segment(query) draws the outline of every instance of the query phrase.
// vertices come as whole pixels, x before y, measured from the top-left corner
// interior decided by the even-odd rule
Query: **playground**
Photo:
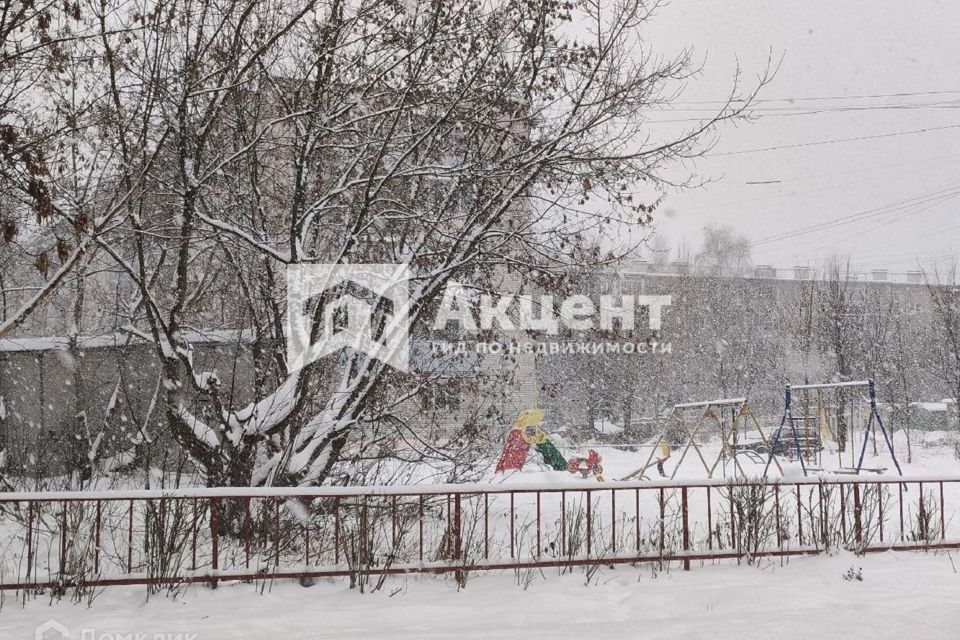
[[[0,591],[61,584],[151,584],[159,561],[170,579],[216,583],[226,580],[385,575],[398,572],[466,572],[519,567],[580,567],[608,563],[678,562],[689,569],[692,561],[821,553],[829,549],[958,548],[960,520],[955,519],[960,493],[956,456],[943,433],[924,432],[931,442],[916,441],[911,465],[902,465],[896,453],[906,448],[902,429],[891,434],[878,411],[872,381],[797,385],[786,388],[780,421],[764,425],[743,397],[674,404],[659,431],[645,442],[627,446],[573,445],[548,432],[543,409],[524,410],[503,434],[501,450],[483,477],[474,483],[323,487],[193,488],[158,490],[5,493],[0,499],[3,526],[18,543],[5,549],[0,561]],[[147,552],[150,539],[175,537],[175,558],[156,558]]]
[[[880,620],[910,584],[912,615],[899,617],[903,634],[937,638],[960,623],[951,604],[958,587],[956,552],[960,547],[960,483],[955,455],[941,433],[928,432],[914,441],[913,464],[902,464],[896,454],[906,448],[901,429],[891,433],[878,411],[872,382],[795,386],[786,389],[781,420],[764,425],[744,397],[686,402],[673,406],[658,433],[634,446],[572,445],[550,434],[543,409],[524,410],[504,432],[502,449],[479,483],[338,487],[193,488],[166,490],[9,493],[0,498],[0,525],[12,541],[0,556],[0,598],[22,599],[25,608],[6,636],[44,623],[48,592],[66,590],[93,607],[58,607],[58,625],[105,634],[134,633],[143,628],[221,638],[241,620],[245,629],[304,637],[394,637],[554,637],[557,629],[539,621],[575,615],[569,633],[631,635],[640,619],[661,638],[698,637],[722,624],[728,637],[764,638],[789,627],[790,638],[871,637],[892,627],[862,620],[868,614]],[[133,615],[144,594],[133,585],[172,586],[176,595]],[[926,629],[921,619],[936,617],[941,624]],[[523,607],[508,606],[523,592]],[[371,597],[353,599],[357,587]],[[302,616],[282,615],[293,606]],[[755,620],[759,606],[768,622]]]
[[[764,424],[745,397],[729,398],[678,403],[669,410],[657,434],[643,442],[615,446],[592,443],[574,446],[562,441],[559,447],[547,432],[544,410],[523,411],[505,435],[504,445],[495,467],[494,482],[508,482],[515,477],[563,480],[565,470],[571,477],[624,480],[719,478],[731,479],[859,476],[874,475],[882,477],[907,475],[896,452],[906,449],[906,434],[885,423],[878,406],[874,380],[786,385],[782,414],[776,422]],[[926,474],[933,470],[956,473],[956,460],[952,456],[934,457],[913,471]]]

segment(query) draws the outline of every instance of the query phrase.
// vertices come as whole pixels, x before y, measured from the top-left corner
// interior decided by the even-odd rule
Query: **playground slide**
[[[521,413],[515,421],[514,426],[508,431],[504,447],[496,466],[496,474],[510,470],[521,470],[526,462],[530,446],[534,446],[547,466],[556,471],[566,471],[570,473],[580,473],[585,479],[590,473],[599,481],[604,481],[600,455],[594,450],[589,451],[588,458],[574,457],[568,461],[544,431],[540,427],[544,414],[544,410],[529,410]]]
[[[515,420],[513,428],[508,432],[504,448],[496,467],[497,474],[508,470],[521,470],[526,461],[530,444],[534,446],[543,458],[544,463],[553,469],[559,471],[568,469],[568,463],[556,446],[552,443],[547,435],[539,426],[543,419],[545,412],[540,409],[523,411]]]
[[[515,427],[508,432],[505,445],[496,467],[497,474],[508,470],[520,470],[527,460],[529,446],[533,444],[542,457],[545,464],[555,470],[568,470],[568,463],[561,453],[542,430],[535,426],[528,426],[522,429]]]
[[[528,445],[524,440],[520,429],[516,428],[512,428],[507,435],[506,442],[501,455],[496,466],[496,473],[501,473],[510,470],[518,470],[522,468],[526,461],[528,453]]]
[[[568,463],[553,443],[545,436],[544,440],[536,445],[536,449],[542,456],[545,463],[556,471],[566,471],[568,468]]]

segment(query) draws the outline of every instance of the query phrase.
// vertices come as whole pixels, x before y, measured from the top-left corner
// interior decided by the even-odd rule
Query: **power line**
[[[688,207],[684,207],[684,211],[694,211],[706,209],[715,210],[741,206],[747,204],[777,200],[846,189],[856,185],[866,184],[880,180],[890,180],[890,176],[875,176],[853,181],[848,181],[812,189],[793,189],[788,191],[731,201],[713,202],[707,204]],[[928,171],[933,168],[955,164],[960,160],[949,163],[929,163],[916,167],[906,169],[902,167],[918,163],[906,162],[902,164],[825,174],[820,174],[815,176],[787,177],[774,180],[740,181],[722,180],[725,183],[752,185],[777,184],[814,178],[830,177],[890,168],[895,168],[899,169],[897,177],[920,171]]]
[[[911,161],[903,161],[884,165],[824,173],[799,176],[780,177],[774,181],[779,182],[791,182],[831,177],[891,169],[896,169],[901,173],[923,170],[956,164],[957,160],[950,162],[931,162],[960,156],[960,152],[946,155],[925,158],[921,160]],[[741,184],[748,184],[752,182],[762,182],[761,180],[749,181],[724,179],[724,183]],[[905,171],[903,166],[922,165],[915,168]],[[858,181],[850,184],[860,184],[865,181]]]
[[[833,223],[822,223],[821,227],[802,234],[788,234],[789,238],[825,230],[871,219],[876,219],[869,228],[859,228],[849,235],[825,244],[821,244],[819,248],[834,246],[839,243],[865,234],[930,209],[960,195],[959,191],[914,201],[904,201],[881,208],[874,212],[852,219],[846,219]],[[816,237],[797,243],[801,245],[813,242],[823,242]]]
[[[891,242],[861,250],[847,253],[850,257],[865,260],[878,260],[884,257],[896,257],[902,255],[913,255],[913,253],[902,253],[888,254],[887,249],[895,246],[902,249],[905,243],[899,238]],[[936,229],[937,234],[942,237],[945,233],[960,228],[960,224],[956,224]],[[925,244],[929,242],[928,238],[924,237],[922,238],[914,238],[906,244],[914,244],[921,239]]]
[[[947,189],[926,193],[890,204],[862,211],[825,222],[792,230],[762,238],[749,245],[753,247],[788,239],[856,222],[860,222],[875,217],[885,215],[932,202],[946,200],[960,195],[960,185],[956,185]]]
[[[941,95],[960,95],[960,90],[939,90],[935,91],[909,92],[903,92],[879,94],[866,94],[847,96],[830,96],[812,97],[808,96],[800,97],[758,99],[753,103],[790,102],[819,101],[832,100],[846,100],[892,98]],[[675,101],[676,104],[727,104],[731,102],[744,102],[744,100],[735,100],[731,101],[721,100],[708,101]]]
[[[960,102],[955,100],[946,102],[942,101],[929,103],[907,103],[872,105],[842,105],[808,106],[772,107],[749,107],[749,112],[768,113],[798,112],[805,113],[884,110],[895,109],[907,110],[916,109],[937,109],[942,108],[953,109],[960,108]],[[663,113],[686,112],[700,112],[715,113],[717,108],[678,108],[671,106],[677,103],[671,103],[668,107],[663,109]]]
[[[881,111],[908,111],[922,109],[945,110],[953,110],[960,109],[960,103],[949,103],[888,105],[880,105],[853,107],[825,107],[759,108],[751,107],[747,111],[750,117],[757,119],[819,115],[850,112]],[[696,117],[661,119],[647,119],[646,124],[660,124],[694,122],[702,122],[711,118],[719,112],[716,108],[710,109],[675,109],[663,110],[662,113],[697,112],[708,114],[703,117]]]
[[[829,140],[775,146],[771,147],[725,152],[706,153],[705,156],[713,157],[738,155],[763,152],[806,147],[849,142],[854,142],[877,139],[922,133],[927,133],[960,128],[960,124],[949,125],[881,134]]]
[[[865,230],[858,230],[848,236],[821,246],[820,248],[834,247],[838,244],[851,240],[862,235],[871,233],[895,223],[903,221],[905,218],[922,213],[940,205],[947,201],[960,196],[960,191],[951,195],[941,197],[930,203],[915,209],[916,205],[912,205],[904,209],[912,209],[900,215],[895,215],[901,212],[895,210],[883,215],[888,218],[881,222],[873,224]]]
[[[905,215],[912,215],[926,210],[935,205],[960,195],[960,190],[952,193],[938,196],[929,200],[921,200],[916,202],[900,203],[872,211],[864,212],[812,227],[769,237],[751,245],[751,247],[795,238],[800,236],[827,230],[846,225],[865,221],[871,218],[882,216],[891,216],[906,211]],[[870,230],[857,230],[854,234],[841,240],[851,239]],[[800,245],[819,241],[815,238],[799,242]],[[933,203],[924,207],[920,206],[932,202]]]

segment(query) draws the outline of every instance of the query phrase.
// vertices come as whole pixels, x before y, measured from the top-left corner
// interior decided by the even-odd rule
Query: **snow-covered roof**
[[[947,412],[951,404],[954,404],[953,400],[948,398],[940,402],[914,402],[910,403],[910,407],[916,407],[929,412]]]
[[[802,265],[788,266],[758,265],[753,267],[743,269],[735,274],[711,274],[711,277],[774,280],[824,280],[829,279],[824,270]],[[676,261],[660,264],[644,260],[637,260],[625,265],[618,273],[619,277],[644,276],[673,277],[693,275],[690,263],[683,261]],[[845,279],[852,282],[871,283],[889,283],[926,286],[922,271],[914,270],[903,272],[894,272],[883,269],[865,269],[844,274]]]
[[[0,339],[0,352],[28,352],[66,350],[69,346],[70,338],[66,336],[27,336],[21,337]],[[180,335],[190,344],[231,344],[239,342],[248,342],[252,337],[250,330],[222,329],[212,329],[208,330],[183,330]],[[77,336],[77,343],[80,348],[87,349],[118,347],[147,343],[144,339],[134,333],[121,331],[113,333],[91,336]]]

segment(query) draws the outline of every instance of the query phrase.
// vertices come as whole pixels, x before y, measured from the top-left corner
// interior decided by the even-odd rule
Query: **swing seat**
[[[746,458],[752,462],[758,464],[763,464],[766,462],[765,458],[756,450],[743,448],[745,449],[736,450],[734,455],[742,456]]]

